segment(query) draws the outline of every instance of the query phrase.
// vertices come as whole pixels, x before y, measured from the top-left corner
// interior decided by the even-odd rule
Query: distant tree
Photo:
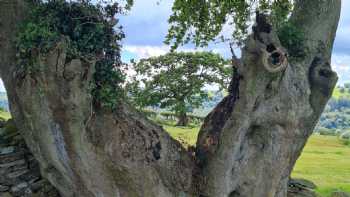
[[[350,83],[345,83],[344,86],[345,88],[350,90]]]
[[[345,89],[342,87],[341,86],[339,90],[340,92],[341,93],[345,93]]]
[[[211,85],[219,87],[221,89],[227,88],[232,72],[230,68],[225,66],[228,62],[219,55],[209,52],[184,53],[169,53],[165,55],[157,57],[152,57],[148,59],[143,59],[133,65],[137,74],[128,86],[134,102],[140,107],[153,106],[157,106],[161,108],[165,108],[175,112],[178,117],[178,126],[185,126],[189,123],[187,113],[193,109],[201,106],[203,102],[209,99],[209,92],[203,88],[207,85]]]

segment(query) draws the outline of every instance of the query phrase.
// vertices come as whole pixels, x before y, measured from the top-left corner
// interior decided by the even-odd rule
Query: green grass
[[[340,91],[340,87],[339,89],[338,87],[334,89],[333,94],[333,98],[338,99],[342,97],[343,98],[345,98],[350,99],[350,94],[348,90],[345,90],[344,93],[341,93]]]
[[[192,127],[194,128],[186,127],[177,127],[166,125],[164,125],[163,128],[167,131],[168,131],[171,136],[179,141],[184,145],[186,146],[191,145],[195,145],[197,138],[198,133],[199,131],[199,127]]]
[[[2,118],[6,120],[7,120],[11,118],[11,114],[9,112],[1,111],[0,112],[0,118]]]
[[[306,146],[293,171],[292,176],[296,178],[304,178],[313,181],[318,187],[317,191],[324,196],[329,196],[331,192],[339,189],[343,191],[350,192],[350,147],[342,144],[336,137],[330,136],[325,136],[313,135],[309,140]]]
[[[313,135],[309,140],[301,156],[297,162],[291,177],[298,178],[302,178],[307,179],[313,182],[318,186],[317,191],[322,197],[328,197],[332,191],[341,190],[350,193],[350,146],[346,146],[335,137],[331,136],[325,136]],[[190,128],[180,128],[168,125],[163,126],[169,132],[171,136],[178,140],[186,146],[189,145],[194,145],[196,141],[199,129],[198,127]]]

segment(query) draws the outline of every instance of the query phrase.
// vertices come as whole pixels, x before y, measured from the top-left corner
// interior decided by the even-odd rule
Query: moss
[[[281,43],[288,51],[290,56],[296,58],[300,58],[305,57],[308,51],[308,50],[305,44],[304,45],[305,40],[305,36],[303,32],[294,25],[294,24],[290,22],[286,22],[282,25],[281,25],[277,32]]]
[[[8,134],[10,134],[17,133],[18,131],[17,127],[16,127],[14,122],[13,119],[9,119],[6,123],[4,127],[4,132]]]

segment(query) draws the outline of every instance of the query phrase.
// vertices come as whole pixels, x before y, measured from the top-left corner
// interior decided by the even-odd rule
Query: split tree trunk
[[[330,62],[331,53],[340,13],[340,0],[296,0],[296,9],[291,18],[305,34],[308,51],[305,57],[297,59],[290,58],[288,67],[284,71],[277,73],[270,73],[264,67],[261,60],[262,50],[272,45],[282,48],[273,30],[267,32],[269,25],[262,21],[254,33],[249,38],[243,51],[242,62],[232,80],[230,93],[207,117],[198,137],[196,155],[187,152],[160,127],[148,121],[126,104],[120,104],[116,113],[92,109],[89,87],[95,65],[78,59],[66,63],[65,52],[65,43],[60,43],[48,55],[39,57],[41,71],[34,76],[26,75],[16,67],[16,52],[13,42],[17,27],[23,19],[27,8],[23,0],[0,0],[0,71],[9,97],[11,112],[28,145],[40,163],[42,173],[61,193],[65,197],[77,196],[82,197],[188,197],[192,196],[215,197],[285,197],[288,179],[296,160],[300,154],[336,84],[337,76],[331,71]]]

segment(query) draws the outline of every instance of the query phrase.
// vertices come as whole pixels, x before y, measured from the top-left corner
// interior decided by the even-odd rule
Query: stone
[[[290,185],[301,187],[303,188],[316,189],[317,187],[314,183],[308,180],[304,179],[290,179],[289,184]]]
[[[27,168],[26,170],[17,171],[7,174],[7,177],[12,179],[15,178],[16,178],[28,172]]]
[[[13,133],[5,133],[7,134],[3,136],[3,139],[7,140],[12,139],[18,136],[19,134],[20,133],[15,133],[11,132]]]
[[[24,159],[20,159],[22,160],[17,160],[12,162],[1,164],[0,163],[0,168],[7,168],[20,165],[24,165],[26,163]]]
[[[6,123],[6,120],[2,118],[0,118],[0,128],[4,127]]]
[[[21,183],[12,187],[11,188],[11,193],[17,194],[22,193],[24,193],[25,189],[28,188],[28,183],[24,182]]]
[[[4,134],[5,136],[5,129],[1,127],[0,130],[0,136],[1,138]]]
[[[5,192],[9,190],[10,188],[9,187],[4,185],[0,185],[0,192]]]
[[[25,173],[20,176],[19,175],[19,179],[27,182],[30,184],[35,182],[39,180],[40,180],[41,176],[40,175],[40,171],[36,170],[32,169],[34,170],[31,170]]]
[[[345,192],[339,191],[335,191],[337,192],[333,192],[331,195],[331,197],[350,197],[350,194],[349,194]]]
[[[340,137],[341,139],[346,140],[350,140],[350,131],[348,131],[343,133],[340,135]]]
[[[14,146],[10,146],[10,147],[1,148],[0,151],[0,155],[10,154],[11,153],[15,152],[15,147]]]
[[[8,126],[6,131],[4,128],[0,128],[0,197],[59,197],[58,193],[54,187],[52,187],[50,183],[41,177],[40,171],[39,164],[30,152],[26,146],[22,137],[12,124],[5,124]]]
[[[316,193],[312,191],[303,190],[291,192],[289,189],[288,192],[287,197],[318,197]]]
[[[313,190],[317,188],[316,185],[314,183],[308,180],[302,179],[290,179],[288,185],[288,193],[287,197],[317,197],[317,194]]]
[[[4,155],[0,155],[0,164],[3,164],[11,162],[22,159],[24,154],[22,151],[17,151],[19,152],[16,152]]]
[[[0,197],[14,197],[8,192],[4,193],[0,193]]]

